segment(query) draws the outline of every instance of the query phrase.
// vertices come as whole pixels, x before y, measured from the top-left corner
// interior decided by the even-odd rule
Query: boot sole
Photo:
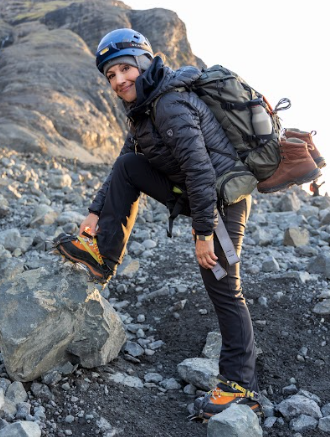
[[[319,157],[319,158],[314,159],[315,162],[319,169],[320,169],[326,166],[327,165],[325,159],[323,157]]]
[[[301,185],[305,183],[311,182],[316,179],[320,177],[322,174],[319,168],[317,168],[312,171],[304,175],[303,177],[295,179],[279,185],[272,187],[261,189],[258,186],[257,188],[260,193],[271,193],[286,189],[290,187],[295,184],[297,185]]]
[[[203,412],[202,415],[195,415],[189,416],[189,419],[193,421],[195,420],[198,421],[203,421],[203,423],[207,423],[213,416],[222,412],[226,409],[230,407],[229,406],[220,411],[217,413],[211,413]],[[264,418],[264,412],[262,407],[259,403],[258,405],[247,405],[257,416],[259,418]]]

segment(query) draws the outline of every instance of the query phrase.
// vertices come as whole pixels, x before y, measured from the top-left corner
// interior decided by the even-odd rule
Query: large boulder
[[[0,141],[3,145],[27,152],[37,151],[53,156],[59,155],[94,162],[113,159],[123,145],[124,115],[118,113],[118,121],[113,114],[117,100],[95,67],[94,56],[81,38],[69,30],[65,29],[49,31],[45,26],[38,23],[29,23],[19,25],[21,36],[19,43],[10,46],[3,50],[0,68],[0,87],[1,91],[0,114]]]
[[[195,358],[189,358],[185,360],[178,364],[177,369],[179,374],[182,379],[188,383],[207,391],[210,390],[216,386],[218,382],[219,366],[218,359],[214,359],[202,358],[197,357]]]
[[[69,361],[90,368],[105,364],[117,357],[120,350],[126,339],[124,328],[120,318],[112,307],[101,295],[97,288],[92,283],[88,282],[86,273],[78,271],[66,262],[60,266],[54,266],[52,270],[43,267],[38,269],[20,272],[15,277],[0,283],[1,304],[0,309],[0,346],[5,365],[8,373],[12,379],[25,382],[33,380],[53,369]]]
[[[312,399],[310,399],[302,395],[298,394],[290,397],[281,402],[277,407],[278,411],[283,415],[286,420],[290,420],[297,417],[301,415],[305,415],[313,417],[317,419],[321,419],[322,415],[320,408],[316,402]]]
[[[220,436],[233,437],[262,437],[263,434],[262,429],[259,424],[257,415],[246,405],[233,404],[222,412],[213,416],[209,421],[207,429],[207,437],[216,437]]]
[[[37,423],[36,423],[29,421],[18,421],[18,422],[10,424],[2,429],[0,431],[0,437],[40,437],[41,435],[41,431]]]

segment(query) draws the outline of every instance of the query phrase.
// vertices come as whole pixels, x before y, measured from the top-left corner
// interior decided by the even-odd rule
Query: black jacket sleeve
[[[188,93],[177,93],[176,92],[166,94],[158,101],[155,122],[156,127],[166,145],[171,148],[172,153],[179,164],[184,175],[192,218],[192,225],[197,234],[204,235],[211,235],[217,223],[217,205],[216,182],[216,175],[208,153],[200,126],[199,111],[182,95]]]
[[[106,195],[112,176],[112,171],[111,171],[100,189],[97,193],[92,203],[88,209],[90,213],[93,213],[99,216],[102,210],[105,200]],[[131,132],[127,136],[124,144],[119,155],[121,156],[127,153],[135,153],[135,143],[134,138]]]

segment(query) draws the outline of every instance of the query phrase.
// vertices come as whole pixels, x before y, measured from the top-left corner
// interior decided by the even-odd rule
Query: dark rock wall
[[[163,52],[166,56],[167,62],[173,69],[185,64],[203,66],[203,62],[192,54],[187,38],[185,25],[174,12],[159,8],[145,11],[135,11],[120,1],[98,0],[59,0],[47,1],[1,0],[0,11],[0,147],[7,147],[26,152],[37,151],[52,155],[59,155],[83,160],[111,162],[117,155],[122,145],[127,129],[126,121],[120,103],[95,66],[95,53],[99,40],[109,31],[122,27],[130,27],[145,34],[149,39],[155,52]]]

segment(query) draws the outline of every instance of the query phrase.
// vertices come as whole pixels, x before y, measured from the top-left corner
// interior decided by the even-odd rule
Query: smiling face
[[[135,84],[136,79],[140,74],[138,68],[127,64],[117,64],[113,66],[106,72],[106,76],[112,88],[118,96],[128,103],[132,102],[136,100],[137,96]]]

